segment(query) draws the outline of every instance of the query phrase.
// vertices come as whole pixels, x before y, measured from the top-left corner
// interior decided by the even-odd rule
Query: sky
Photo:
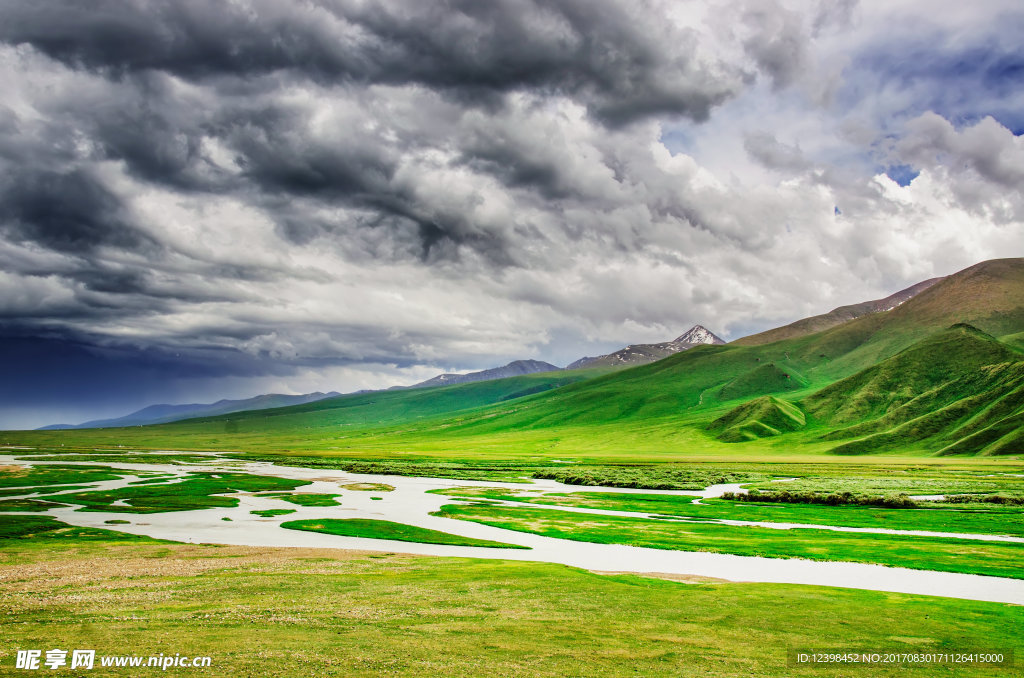
[[[123,414],[153,403],[203,402],[274,392],[349,391],[418,382],[443,371],[482,369],[526,357],[562,364],[634,343],[669,340],[698,322],[729,340],[844,305],[882,297],[922,280],[990,259],[1024,254],[1024,9],[1018,0],[742,0],[670,2],[655,0],[440,0],[436,2],[337,0],[151,0],[6,0],[0,11],[0,428],[27,428]]]

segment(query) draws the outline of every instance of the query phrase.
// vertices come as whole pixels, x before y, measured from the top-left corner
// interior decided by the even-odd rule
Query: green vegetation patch
[[[836,423],[851,423],[880,416],[947,382],[975,373],[982,367],[1020,359],[1019,354],[989,335],[969,325],[959,324],[946,330],[938,332],[914,344],[893,356],[836,382],[805,399],[806,409],[816,417]]]
[[[38,494],[43,495],[61,492],[88,489],[90,487],[82,484],[77,486],[53,486],[7,489],[0,490],[0,497],[17,496],[32,494]]]
[[[733,501],[746,501],[768,503],[818,504],[831,506],[850,505],[873,506],[892,508],[916,508],[920,506],[905,493],[893,494],[881,497],[865,495],[858,495],[851,492],[833,493],[809,492],[791,492],[787,490],[764,492],[760,491],[755,488],[746,493],[727,492],[722,495],[722,499]]]
[[[943,532],[973,534],[1024,536],[1024,510],[1011,505],[971,504],[948,505],[941,503],[919,504],[923,508],[911,509],[885,508],[872,503],[839,504],[826,502],[809,504],[758,503],[754,497],[766,495],[724,495],[722,499],[705,499],[699,504],[692,504],[693,497],[682,495],[652,495],[592,492],[529,494],[512,489],[476,487],[429,491],[441,495],[470,499],[506,500],[524,503],[635,512],[701,520],[733,520]],[[737,497],[743,497],[742,503],[735,501]]]
[[[141,485],[158,484],[167,482],[173,479],[173,477],[163,477],[159,478],[148,478],[140,480],[130,482],[129,485]]]
[[[55,508],[66,506],[66,504],[30,499],[13,499],[11,500],[0,500],[0,512],[11,511],[40,512]]]
[[[359,537],[421,543],[499,548],[529,549],[527,547],[471,538],[429,529],[389,521],[366,519],[322,519],[318,520],[300,520],[285,522],[280,526],[290,529],[309,531],[342,536]]]
[[[428,492],[447,496],[477,499],[505,500],[525,503],[648,513],[664,513],[669,509],[690,505],[699,496],[693,495],[661,495],[632,493],[598,492],[548,493],[539,495],[512,488],[467,487],[433,490]]]
[[[1001,494],[983,495],[976,495],[966,494],[949,496],[934,503],[943,504],[993,504],[1009,506],[1024,506],[1024,496],[1009,496]]]
[[[254,510],[250,511],[250,514],[262,517],[271,517],[290,514],[297,511],[293,509],[267,509],[265,510]]]
[[[669,522],[651,519],[562,512],[556,510],[527,507],[446,505],[433,515],[473,521],[482,524],[563,539],[610,544],[619,544],[662,549],[711,552],[750,556],[873,563],[907,568],[980,574],[1024,579],[1024,544],[894,535],[847,533],[805,528],[786,530],[696,522]]]
[[[50,485],[62,485],[87,483],[110,480],[115,480],[133,473],[129,471],[115,471],[107,467],[99,466],[80,466],[47,465],[35,467],[11,466],[0,467],[0,488],[11,488],[32,487]]]
[[[178,483],[127,487],[111,490],[76,493],[59,495],[61,501],[82,505],[84,511],[121,512],[128,513],[152,513],[238,506],[238,499],[233,497],[215,496],[237,492],[256,492],[270,490],[292,490],[309,482],[272,477],[230,473],[200,473],[192,476]],[[122,505],[114,504],[123,501]]]
[[[905,509],[864,505],[823,505],[758,503],[752,501],[736,502],[724,500],[706,500],[687,514],[693,517],[709,517],[739,520],[797,523],[852,527],[996,535],[1024,536],[1024,511],[1017,507],[986,505],[951,505],[939,503],[920,503],[921,508]],[[666,513],[687,513],[683,511],[666,511]]]
[[[849,492],[855,495],[882,497],[887,495],[904,493],[909,495],[998,494],[1009,496],[1024,496],[1024,478],[1015,474],[997,473],[984,469],[970,470],[957,469],[951,470],[918,466],[888,469],[881,466],[861,466],[859,467],[807,468],[804,476],[785,483],[765,481],[752,483],[754,488],[764,491],[786,490],[792,493],[802,492],[841,493]]]
[[[41,544],[48,544],[55,541],[66,542],[99,541],[133,541],[155,543],[161,542],[147,537],[94,528],[74,527],[49,516],[12,516],[0,515],[0,548],[22,544],[27,541],[37,542]]]

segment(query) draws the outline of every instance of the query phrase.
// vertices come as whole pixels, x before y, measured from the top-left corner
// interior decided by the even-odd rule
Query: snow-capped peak
[[[679,343],[702,344],[725,344],[726,342],[701,325],[696,325],[673,341]]]

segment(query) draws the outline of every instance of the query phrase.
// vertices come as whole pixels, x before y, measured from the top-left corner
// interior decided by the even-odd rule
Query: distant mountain
[[[55,424],[37,430],[49,430],[105,428],[147,425],[165,423],[200,417],[214,416],[249,410],[258,410],[304,404],[341,395],[334,391],[327,393],[318,392],[300,395],[266,394],[247,399],[233,400],[224,399],[211,404],[194,404],[172,405],[164,404],[152,405],[122,417],[89,421],[78,425]]]
[[[656,361],[698,345],[709,344],[717,345],[726,344],[723,340],[701,325],[696,325],[674,340],[655,344],[642,344],[632,345],[610,354],[596,357],[584,357],[568,365],[565,369],[569,370],[594,367],[611,367],[640,365]]]
[[[465,374],[442,374],[407,388],[421,388],[484,381],[544,372],[557,371],[561,368],[546,362],[534,360],[516,360],[504,366]]]
[[[895,308],[944,279],[939,277],[923,281],[882,299],[838,307],[827,313],[802,319],[784,326],[738,339],[733,342],[738,345],[755,346],[812,334],[825,330],[866,315],[888,311]]]

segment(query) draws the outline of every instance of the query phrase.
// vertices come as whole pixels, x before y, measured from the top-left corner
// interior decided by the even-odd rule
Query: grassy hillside
[[[894,356],[838,381],[804,398],[797,404],[766,396],[737,407],[711,424],[710,428],[725,442],[740,442],[804,428],[808,418],[817,430],[827,430],[821,440],[852,440],[831,450],[840,454],[858,454],[924,447],[940,449],[942,454],[1011,454],[1021,452],[1022,434],[1021,418],[1024,408],[1024,355],[971,326],[960,324],[924,339]]]
[[[441,419],[497,403],[508,403],[606,373],[604,369],[585,369],[566,372],[547,372],[495,380],[441,387],[386,391],[346,395],[296,406],[240,412],[219,416],[198,418],[160,425],[66,431],[13,431],[0,433],[2,444],[26,444],[43,447],[128,445],[153,448],[176,446],[194,449],[269,449],[310,442],[315,439],[331,440],[344,439],[350,431],[385,429],[398,423],[406,425],[427,419]]]
[[[881,417],[830,433],[826,438],[837,439],[865,436],[835,448],[837,453],[854,454],[891,450],[910,444],[918,445],[927,440],[939,448],[938,454],[1020,454],[1024,448],[1024,360],[984,366],[972,373],[942,384],[888,411]]]
[[[942,279],[934,278],[919,283],[883,299],[876,300],[838,307],[828,313],[805,318],[784,326],[741,338],[733,342],[739,345],[760,345],[814,334],[867,315],[890,310],[930,287]]]
[[[1013,361],[1024,357],[977,329],[965,324],[961,324],[937,333],[915,344],[894,356],[838,381],[807,398],[804,402],[809,413],[822,420],[838,424],[850,423],[882,415],[940,385],[973,373],[983,366]]]
[[[726,442],[739,442],[780,435],[784,432],[800,430],[806,423],[805,413],[794,404],[771,396],[763,396],[738,407],[712,422],[708,429],[718,433],[717,439]]]

